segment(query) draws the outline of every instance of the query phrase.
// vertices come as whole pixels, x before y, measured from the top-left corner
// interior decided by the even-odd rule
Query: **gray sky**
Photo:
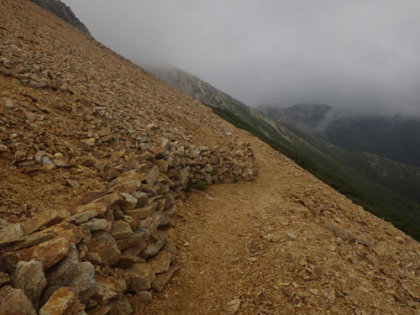
[[[420,113],[420,0],[288,0],[131,0],[65,0],[97,40],[142,66],[155,60],[169,63],[197,76],[249,105],[274,104],[285,107],[301,102],[322,102],[333,106],[371,108],[385,112]]]

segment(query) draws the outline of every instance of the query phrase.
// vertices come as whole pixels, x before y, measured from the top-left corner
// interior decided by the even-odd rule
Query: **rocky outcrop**
[[[0,310],[6,309],[12,299],[9,294],[26,296],[29,311],[38,310],[40,314],[69,314],[82,313],[85,309],[93,312],[105,309],[120,308],[121,304],[125,305],[129,314],[132,309],[125,294],[140,293],[145,296],[145,291],[161,291],[180,268],[174,265],[176,250],[168,232],[176,225],[177,203],[184,198],[188,189],[201,188],[214,183],[225,183],[237,181],[251,181],[257,174],[253,153],[248,144],[237,145],[233,144],[229,147],[185,146],[165,139],[160,147],[153,147],[137,155],[131,155],[127,162],[118,166],[102,165],[97,171],[108,181],[107,190],[82,194],[80,205],[59,217],[55,211],[29,220],[22,224],[7,224],[0,232],[2,236],[0,246],[0,266],[3,277],[11,280],[13,289],[8,286],[9,281],[3,282],[11,293],[0,296]],[[38,157],[44,154],[37,152]]]
[[[46,10],[52,13],[66,22],[71,25],[77,28],[88,35],[90,34],[86,26],[76,17],[71,8],[59,0],[29,0],[34,3],[35,3]]]

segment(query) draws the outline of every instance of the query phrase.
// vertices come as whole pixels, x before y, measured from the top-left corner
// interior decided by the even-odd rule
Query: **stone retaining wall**
[[[27,314],[78,314],[129,314],[133,311],[126,294],[138,294],[144,300],[152,299],[152,291],[161,291],[179,267],[173,264],[176,256],[176,246],[170,237],[170,231],[175,225],[177,213],[177,201],[184,198],[187,190],[196,183],[205,184],[251,181],[257,174],[253,152],[248,144],[232,145],[226,148],[198,146],[176,146],[170,141],[163,140],[161,147],[152,148],[136,155],[132,154],[121,168],[105,164],[98,168],[99,173],[108,183],[106,191],[84,193],[80,205],[70,212],[53,210],[23,222],[9,225],[0,230],[0,314],[17,311]],[[36,163],[48,163],[50,159],[39,152]]]

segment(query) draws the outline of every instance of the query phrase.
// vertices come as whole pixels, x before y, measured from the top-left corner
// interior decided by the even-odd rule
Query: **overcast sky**
[[[303,102],[316,103],[326,103],[334,106],[349,107],[374,108],[380,111],[397,111],[420,114],[420,1],[416,0],[328,0],[148,0],[65,0],[97,40],[140,65],[145,65],[151,61],[160,61],[171,64],[197,76],[249,105],[272,104],[284,107]]]

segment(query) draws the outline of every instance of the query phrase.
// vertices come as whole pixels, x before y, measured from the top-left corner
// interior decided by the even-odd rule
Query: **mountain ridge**
[[[75,15],[69,6],[59,0],[29,0],[38,5],[44,9],[52,13],[69,24],[72,25],[81,31],[90,36],[91,35],[88,29]]]
[[[275,107],[265,106],[258,107],[259,109],[273,119],[296,126],[304,131],[322,138],[349,151],[368,151],[391,159],[405,164],[420,167],[420,137],[418,136],[420,132],[420,118],[401,115],[385,115],[378,113],[369,113],[346,109],[340,109],[326,105],[306,104],[304,106],[299,104],[288,108],[280,109]]]

